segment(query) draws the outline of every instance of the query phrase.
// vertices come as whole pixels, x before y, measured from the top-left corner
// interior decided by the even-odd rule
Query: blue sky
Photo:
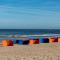
[[[60,0],[0,0],[0,29],[13,29],[11,28],[16,29],[33,29],[31,28],[36,29],[60,29]]]

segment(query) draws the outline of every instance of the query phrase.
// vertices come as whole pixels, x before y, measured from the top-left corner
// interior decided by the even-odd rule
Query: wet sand
[[[60,60],[60,43],[47,43],[49,44],[45,44],[31,45],[17,45],[17,44],[11,47],[12,46],[8,47],[4,47],[0,45],[0,60]]]

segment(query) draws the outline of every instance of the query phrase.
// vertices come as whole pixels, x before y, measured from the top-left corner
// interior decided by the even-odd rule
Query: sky
[[[60,29],[60,0],[0,0],[0,29]]]

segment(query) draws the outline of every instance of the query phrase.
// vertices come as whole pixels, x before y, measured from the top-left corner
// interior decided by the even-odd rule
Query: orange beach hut
[[[2,45],[5,46],[13,46],[13,41],[9,40],[2,40]]]
[[[29,40],[29,45],[32,45],[36,42],[34,40]]]
[[[49,42],[51,43],[54,42],[58,42],[58,38],[49,38]]]
[[[34,44],[39,44],[39,39],[34,39]]]
[[[59,36],[58,41],[60,44],[60,38]]]

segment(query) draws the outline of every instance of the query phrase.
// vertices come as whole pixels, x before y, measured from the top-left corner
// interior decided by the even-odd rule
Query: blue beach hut
[[[24,42],[23,40],[23,45],[28,45],[29,44],[29,40],[25,40]]]
[[[44,43],[49,43],[49,39],[48,38],[44,38]]]
[[[23,40],[16,40],[16,43],[20,45],[23,45]]]
[[[40,43],[49,43],[49,39],[47,38],[40,38],[39,42],[40,40]]]
[[[44,43],[44,38],[40,38],[39,41],[40,43]]]

